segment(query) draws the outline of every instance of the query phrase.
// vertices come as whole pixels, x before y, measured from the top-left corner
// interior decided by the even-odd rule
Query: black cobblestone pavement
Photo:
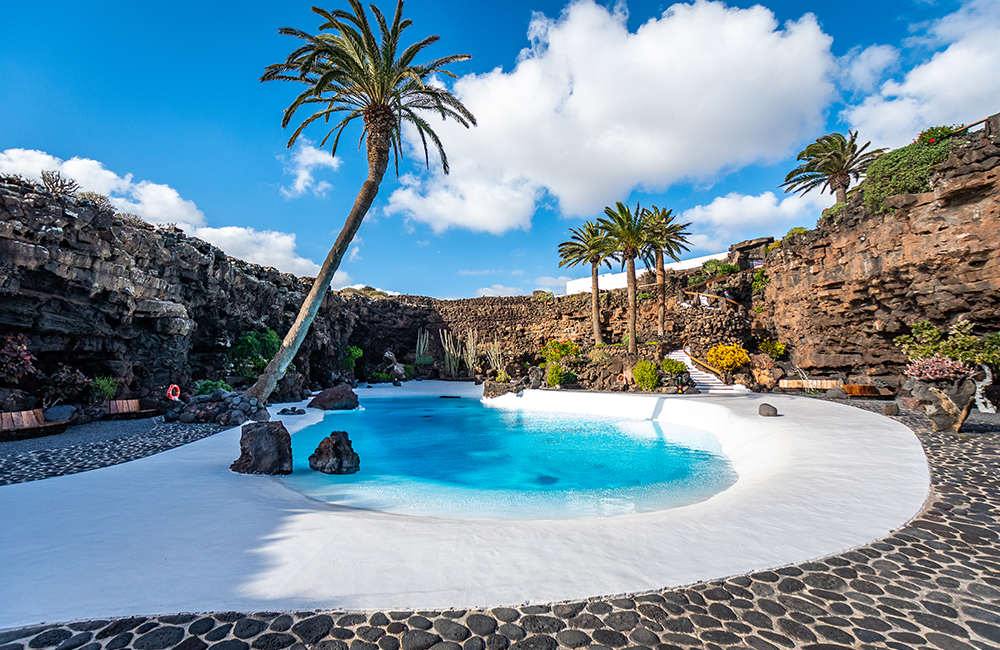
[[[928,420],[919,411],[903,411],[897,419],[915,431],[930,461],[933,489],[926,509],[910,523],[885,539],[816,561],[680,588],[640,594],[598,597],[584,601],[481,610],[354,612],[313,611],[188,613],[43,625],[0,633],[0,650],[285,650],[550,650],[569,648],[672,650],[676,648],[837,650],[843,648],[986,650],[1000,649],[1000,424],[988,419],[970,422],[966,434],[930,433]],[[42,477],[38,473],[0,464],[0,480],[8,483]],[[157,446],[137,440],[134,449],[145,452]],[[880,413],[879,403],[851,403]],[[120,448],[108,458],[121,459],[127,452]],[[181,441],[183,433],[159,436]]]

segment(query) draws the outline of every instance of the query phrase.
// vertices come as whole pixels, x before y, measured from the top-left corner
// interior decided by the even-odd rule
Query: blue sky
[[[834,202],[829,194],[786,195],[777,188],[802,147],[827,131],[855,129],[875,146],[900,146],[928,126],[976,121],[1000,110],[1000,4],[995,0],[862,2],[668,3],[529,0],[472,3],[449,0],[412,0],[404,10],[415,24],[406,32],[411,40],[440,33],[427,57],[467,52],[473,59],[455,66],[454,90],[480,120],[475,130],[433,121],[453,164],[451,176],[423,168],[423,155],[408,150],[397,180],[390,172],[341,269],[337,284],[365,284],[397,292],[450,298],[528,293],[537,288],[562,290],[566,279],[587,276],[588,268],[559,269],[556,247],[576,227],[619,200],[669,208],[693,225],[691,257],[723,250],[735,241],[814,225],[821,210]],[[283,25],[314,31],[319,24],[308,3],[54,2],[39,8],[16,2],[5,7],[0,29],[0,171],[37,176],[42,169],[59,169],[153,223],[175,223],[233,255],[310,276],[328,252],[367,173],[365,156],[356,150],[358,130],[345,139],[336,159],[314,148],[326,133],[316,127],[292,151],[284,148],[291,131],[280,129],[281,113],[299,90],[293,84],[258,82],[265,65],[281,61],[298,43],[276,32]]]

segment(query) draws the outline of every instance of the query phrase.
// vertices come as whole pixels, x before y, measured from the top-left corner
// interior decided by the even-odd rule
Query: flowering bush
[[[633,377],[636,382],[643,390],[648,392],[660,385],[659,373],[656,364],[649,360],[640,360],[632,370]]]
[[[954,125],[952,126],[937,126],[926,129],[913,141],[924,145],[931,145],[944,139],[963,127],[963,125]]]
[[[28,339],[24,334],[13,336],[7,336],[0,340],[0,377],[10,383],[17,384],[18,380],[26,375],[35,374],[37,371],[33,365],[34,358],[28,350]]]
[[[774,340],[764,339],[759,342],[757,347],[759,352],[763,354],[766,354],[776,361],[782,358],[786,351],[786,345],[780,341]]]
[[[580,353],[580,349],[578,345],[571,341],[558,341],[553,339],[541,346],[541,353],[547,362],[558,361],[564,357],[569,356],[575,356]]]
[[[921,381],[952,381],[969,377],[973,374],[972,370],[960,361],[949,358],[940,354],[936,354],[932,356],[917,360],[908,365],[906,369],[906,375]]]
[[[56,372],[45,378],[45,391],[43,399],[43,407],[48,408],[57,404],[68,401],[76,397],[90,386],[91,382],[83,373],[64,364],[60,364]]]
[[[749,362],[750,360],[748,353],[741,345],[724,345],[720,344],[715,346],[709,350],[707,357],[708,363],[724,371],[732,371]]]

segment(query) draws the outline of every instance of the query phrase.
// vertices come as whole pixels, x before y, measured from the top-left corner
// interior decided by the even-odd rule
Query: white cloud
[[[524,295],[524,290],[520,287],[509,287],[499,284],[493,284],[492,286],[477,289],[475,293],[475,297],[492,297],[511,296]]]
[[[435,126],[449,154],[452,175],[425,174],[403,178],[403,187],[391,194],[386,212],[402,214],[439,232],[453,226],[494,233],[528,228],[538,202],[550,196],[565,215],[589,215],[628,195],[636,187],[655,191],[685,179],[707,179],[723,170],[786,157],[803,140],[819,131],[833,88],[831,42],[810,13],[780,28],[772,12],[761,6],[741,10],[705,0],[674,5],[630,34],[621,11],[610,10],[590,0],[577,0],[556,20],[535,13],[528,31],[533,45],[522,52],[514,70],[465,76],[456,82],[454,91],[478,118],[479,126],[469,130],[450,122]]]
[[[869,93],[882,81],[887,71],[899,64],[899,51],[894,47],[887,45],[875,45],[864,49],[855,48],[839,61],[842,66],[841,81],[845,89]]]
[[[557,289],[564,292],[565,288],[566,282],[572,279],[571,277],[565,276],[556,277],[542,276],[535,279],[536,287],[546,289]]]
[[[1000,4],[993,0],[972,0],[957,11],[929,25],[920,43],[930,43],[945,47],[925,62],[911,69],[901,81],[891,80],[884,83],[876,94],[868,97],[860,104],[845,110],[844,117],[866,140],[870,139],[878,146],[897,147],[908,143],[927,127],[945,124],[973,122],[997,112],[1000,95],[1000,12]]]
[[[517,269],[519,270],[513,270],[509,273],[513,276],[521,276],[525,273],[523,272],[525,271]]]
[[[280,188],[281,195],[288,199],[297,198],[310,191],[316,196],[324,196],[333,186],[326,181],[315,182],[314,170],[326,168],[337,171],[341,163],[341,159],[313,146],[307,138],[301,138],[292,155],[291,164],[285,168],[285,172],[295,177],[292,186]]]
[[[205,226],[205,216],[192,201],[182,198],[179,192],[170,186],[145,180],[134,183],[132,174],[120,176],[109,170],[100,161],[76,157],[65,161],[38,150],[10,149],[0,153],[0,172],[21,174],[40,182],[42,170],[56,170],[77,181],[83,190],[92,191],[108,195],[118,210],[137,214],[145,220],[154,224],[176,223],[188,234],[213,244],[232,256],[252,263],[274,267],[283,272],[314,277],[321,268],[316,263],[295,253],[296,235],[290,233],[231,226],[218,228]],[[352,279],[345,271],[337,271],[332,285],[336,288],[350,283]]]
[[[389,295],[393,296],[397,296],[402,295],[400,292],[373,287],[369,287],[369,286],[362,283],[358,283],[349,286],[349,288],[359,289],[360,290],[369,288],[373,288],[377,291],[381,291]]]
[[[776,237],[784,234],[791,226],[805,224],[812,225],[824,209],[832,205],[833,200],[830,196],[812,192],[805,195],[792,195],[781,200],[772,192],[768,191],[756,196],[733,193],[714,199],[709,205],[696,206],[683,212],[676,220],[680,223],[691,222],[691,229],[698,232],[688,238],[691,243],[691,249],[714,253],[726,249],[730,245],[743,239],[772,235]]]
[[[471,276],[488,275],[501,273],[504,271],[498,270],[485,269],[481,270],[460,270],[456,273],[461,276]]]

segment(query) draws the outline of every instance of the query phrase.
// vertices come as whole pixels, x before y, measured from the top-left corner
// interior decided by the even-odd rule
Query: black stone
[[[92,632],[81,632],[62,642],[55,650],[74,650],[90,642],[93,637]]]
[[[398,635],[406,631],[408,628],[406,624],[395,621],[386,626],[386,630],[388,634]]]
[[[491,610],[491,612],[496,619],[503,622],[510,623],[515,621],[522,615],[516,609],[504,607],[499,607]]]
[[[766,639],[778,645],[790,648],[795,647],[795,642],[783,635],[765,630],[763,630],[758,633]]]
[[[147,617],[132,617],[125,619],[121,619],[112,623],[97,634],[95,638],[99,640],[116,636],[120,634],[134,629],[146,621]]]
[[[813,616],[820,616],[826,613],[823,609],[801,598],[784,595],[780,595],[778,599],[783,606],[790,610],[801,612]]]
[[[698,628],[722,628],[722,623],[716,619],[706,615],[692,614],[691,619]]]
[[[233,635],[241,639],[247,639],[256,636],[268,628],[266,622],[250,618],[242,618],[235,623],[233,630]]]
[[[772,629],[773,624],[770,618],[766,615],[764,613],[753,610],[749,610],[740,614],[740,619],[757,628],[763,628]]]
[[[481,614],[470,614],[465,621],[466,625],[472,633],[484,637],[494,632],[497,627],[497,623],[494,618]]]
[[[212,629],[215,625],[215,620],[210,617],[204,617],[193,622],[188,628],[188,633],[196,636],[200,636]]]
[[[597,643],[611,647],[622,647],[628,644],[628,640],[622,633],[608,629],[597,629],[592,634],[592,638]]]
[[[923,626],[944,634],[968,638],[968,632],[963,628],[945,619],[932,615],[919,612],[909,614],[916,622]]]
[[[847,583],[841,578],[835,575],[828,573],[810,573],[803,577],[802,581],[810,587],[830,591],[837,591],[846,589]]]
[[[758,606],[767,613],[773,616],[780,616],[785,615],[786,609],[774,601],[763,599],[758,602]]]
[[[329,630],[328,634],[332,637],[336,639],[343,640],[352,639],[355,635],[353,631],[349,629],[340,627],[334,627]]]
[[[60,644],[67,639],[73,636],[71,631],[60,628],[56,628],[45,631],[34,637],[28,644],[29,648],[43,648],[55,646]]]
[[[711,601],[731,600],[733,596],[730,592],[722,588],[716,587],[705,590],[703,593],[704,598]]]
[[[445,640],[457,642],[463,641],[470,636],[470,630],[464,626],[447,619],[438,619],[433,624],[434,630]]]
[[[805,588],[805,584],[802,581],[795,578],[785,578],[779,582],[777,586],[778,590],[784,593],[793,593],[801,590]]]
[[[237,640],[227,640],[210,646],[210,650],[249,650],[250,645],[243,641]]]
[[[854,628],[853,632],[857,639],[865,643],[876,643],[884,641],[886,637],[878,632],[861,628]]]
[[[586,646],[591,643],[591,637],[584,632],[579,630],[567,629],[557,633],[556,638],[559,644],[571,648],[576,648]]]
[[[183,625],[197,618],[191,614],[178,614],[176,615],[169,615],[161,616],[157,619],[162,623],[170,625]]]
[[[427,630],[431,629],[433,625],[430,620],[422,616],[415,615],[410,617],[407,621],[407,623],[411,628],[419,630]]]
[[[664,610],[664,609],[656,605],[646,604],[642,604],[638,606],[638,610],[642,616],[654,621],[661,622],[669,618],[668,614]]]
[[[722,630],[707,630],[700,635],[703,640],[713,643],[727,644],[728,645],[739,643],[741,640],[739,636],[728,631]]]
[[[622,632],[632,630],[640,620],[640,615],[633,611],[623,611],[621,612],[616,612],[605,617],[604,620],[605,625],[615,630]]]
[[[226,624],[216,628],[204,635],[205,640],[209,642],[215,642],[223,639],[228,636],[233,626],[230,622]]]
[[[364,641],[360,639],[355,639],[349,646],[350,650],[380,650],[377,644]],[[435,644],[437,645],[431,647],[440,650],[460,650],[460,647],[455,644]],[[443,645],[453,646],[455,647],[446,649],[441,647]]]
[[[694,626],[690,620],[686,618],[673,618],[661,622],[664,628],[673,632],[684,633],[690,633],[694,631]]]
[[[398,650],[400,646],[399,639],[393,636],[385,635],[378,640],[378,645],[381,650]]]
[[[984,638],[994,642],[1000,644],[1000,627],[977,621],[967,621],[967,624],[975,633]]]
[[[402,635],[401,642],[401,646],[402,650],[427,650],[432,646],[441,641],[441,637],[437,635],[421,630],[409,630]]]
[[[185,632],[183,628],[174,626],[161,626],[146,633],[139,637],[132,643],[132,647],[138,650],[164,650],[177,644],[185,637]]]
[[[291,631],[304,643],[308,645],[316,643],[328,634],[333,625],[333,619],[328,615],[317,615],[303,620],[292,626]]]
[[[736,620],[736,614],[728,607],[720,603],[712,603],[709,607],[709,614],[719,620],[728,621]]]
[[[575,603],[571,603],[557,604],[552,606],[552,613],[560,618],[569,619],[574,617],[581,612],[582,612],[586,605],[586,603],[580,602]]]
[[[498,632],[512,641],[518,641],[523,639],[526,637],[526,633],[524,629],[517,625],[512,623],[506,623],[498,627]]]
[[[953,608],[944,604],[926,600],[920,602],[925,609],[936,615],[951,618],[957,618],[958,612]]]
[[[294,623],[294,619],[288,614],[276,617],[270,624],[269,629],[276,632],[285,632],[289,630]]]
[[[360,626],[355,632],[361,640],[370,643],[376,643],[379,639],[387,633],[380,628],[371,626]]]
[[[487,650],[505,650],[509,647],[510,643],[508,638],[500,634],[492,634],[485,638]]]
[[[290,646],[296,642],[296,638],[289,634],[274,632],[270,632],[262,634],[253,641],[252,648],[259,650],[281,650]]]
[[[471,636],[462,646],[462,650],[485,650],[486,645],[484,639],[476,636]]]
[[[638,627],[629,634],[629,639],[634,643],[652,647],[659,643],[660,640],[658,636],[652,632],[642,627]]]
[[[813,630],[825,638],[842,644],[849,645],[854,642],[854,637],[848,632],[839,628],[827,625],[818,625],[813,628]]]
[[[131,641],[134,636],[131,632],[123,632],[107,642],[104,647],[108,650],[118,650],[127,646],[131,643]]]
[[[244,614],[239,612],[220,612],[213,615],[216,620],[223,623],[234,623],[240,619],[244,618]]]
[[[382,612],[377,612],[372,614],[368,621],[369,625],[380,627],[385,627],[390,623],[390,619]]]
[[[195,636],[189,636],[174,648],[174,650],[204,650],[208,647],[207,643]]]
[[[70,624],[68,627],[75,631],[93,631],[98,630],[106,626],[111,621],[105,620],[92,620],[88,621],[83,621]]]
[[[337,620],[337,625],[340,627],[351,627],[363,624],[367,622],[367,617],[360,614],[348,614],[341,617]]]
[[[553,637],[545,635],[533,635],[521,641],[514,643],[511,650],[554,650],[559,645]]]
[[[0,645],[10,643],[8,642],[36,635],[44,631],[53,627],[52,625],[40,625],[25,628],[10,630],[4,632],[0,632]]]
[[[159,626],[159,622],[155,621],[149,621],[139,626],[134,632],[138,635],[142,635],[151,630]]]
[[[786,635],[799,640],[812,643],[816,641],[815,635],[805,626],[795,621],[786,619],[777,619],[777,627]]]

